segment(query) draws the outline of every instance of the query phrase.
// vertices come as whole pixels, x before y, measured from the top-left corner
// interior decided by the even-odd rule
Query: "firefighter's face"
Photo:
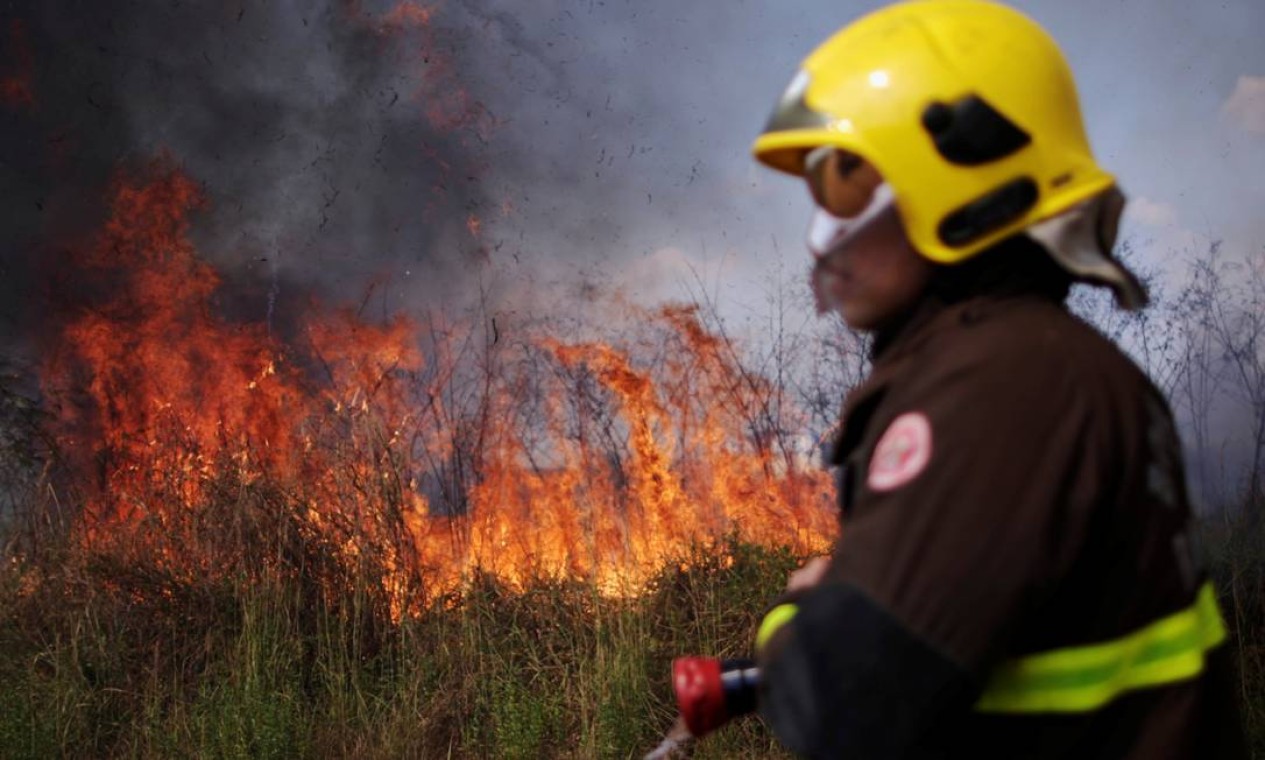
[[[806,178],[819,209],[809,236],[809,246],[816,259],[812,281],[820,311],[837,311],[851,328],[866,331],[880,330],[910,312],[925,293],[934,266],[917,252],[909,242],[890,192],[870,165],[837,150],[808,163]]]

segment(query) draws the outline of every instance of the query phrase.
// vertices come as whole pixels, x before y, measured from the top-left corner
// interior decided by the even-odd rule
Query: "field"
[[[67,556],[65,547],[46,546],[34,562],[11,563],[1,579],[0,756],[8,758],[90,757],[357,758],[630,758],[649,750],[674,717],[668,677],[671,657],[687,653],[744,655],[759,613],[797,560],[788,552],[729,542],[688,556],[654,576],[643,596],[621,599],[601,595],[593,585],[541,580],[515,591],[490,577],[480,577],[461,593],[443,598],[421,616],[393,622],[370,578],[353,579],[340,595],[323,594],[302,576],[200,580],[101,557]],[[1245,594],[1262,575],[1258,542],[1250,559],[1242,538],[1221,547],[1215,568],[1244,669],[1244,695],[1258,755],[1265,737],[1262,600]],[[784,757],[758,719],[746,718],[696,744],[696,758]]]
[[[675,716],[668,681],[671,658],[685,654],[746,655],[759,617],[803,557],[828,550],[837,533],[830,478],[817,464],[817,448],[833,422],[839,396],[863,371],[864,344],[845,332],[772,333],[760,353],[730,337],[705,303],[627,314],[605,339],[481,312],[455,319],[366,318],[360,311],[312,306],[277,328],[229,319],[216,301],[220,280],[192,246],[188,216],[203,203],[196,182],[162,160],[115,183],[109,221],[81,248],[60,254],[76,304],[50,322],[46,352],[31,373],[0,372],[0,757],[633,758],[654,747]],[[1256,310],[1229,307],[1211,259],[1163,316],[1100,325],[1133,349],[1181,414],[1206,422],[1209,400],[1228,387],[1265,405],[1258,354],[1232,341],[1265,330]],[[1265,536],[1258,466],[1253,477],[1227,479],[1219,510],[1202,524],[1204,554],[1221,593],[1243,677],[1244,712],[1258,752],[1265,752]],[[780,757],[768,732],[752,717],[698,743],[693,758]],[[1265,450],[1264,421],[1248,443],[1257,464]],[[1201,321],[1199,303],[1218,305],[1221,323]]]
[[[735,545],[686,558],[690,569],[668,568],[655,578],[644,596],[624,600],[605,597],[590,585],[541,581],[514,592],[487,576],[417,618],[393,623],[375,602],[372,584],[354,583],[338,596],[324,596],[298,578],[206,583],[106,561],[68,561],[6,574],[0,640],[6,655],[0,666],[0,755],[10,758],[99,757],[281,758],[285,757],[438,758],[635,757],[653,747],[674,716],[667,675],[671,658],[684,653],[740,654],[751,639],[756,614],[794,562],[789,553]],[[695,757],[778,757],[759,721],[748,719],[703,742]],[[23,594],[18,586],[41,570],[38,592]]]

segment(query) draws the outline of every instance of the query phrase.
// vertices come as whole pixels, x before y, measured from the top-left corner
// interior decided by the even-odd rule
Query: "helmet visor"
[[[874,167],[859,155],[830,146],[823,146],[810,151],[804,159],[804,177],[815,203],[833,216],[843,219],[852,218],[864,212],[872,203],[875,191],[882,183],[882,178]]]
[[[890,187],[883,182],[871,192],[869,201],[865,208],[853,216],[845,218],[834,215],[828,210],[819,206],[815,211],[810,221],[806,243],[811,253],[819,259],[829,256],[859,237],[868,229],[874,225],[876,219],[893,208],[895,199]]]

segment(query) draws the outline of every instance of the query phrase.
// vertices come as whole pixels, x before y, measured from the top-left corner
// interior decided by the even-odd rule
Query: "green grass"
[[[738,654],[751,639],[756,616],[796,563],[788,553],[731,543],[725,550],[685,558],[690,569],[666,569],[642,598],[606,599],[586,584],[541,580],[520,594],[484,577],[418,618],[396,623],[371,619],[351,598],[315,602],[298,584],[279,581],[238,586],[190,580],[177,589],[171,579],[126,574],[110,563],[87,563],[34,586],[16,565],[10,569],[0,626],[0,753],[1,757],[400,758],[636,758],[655,745],[674,717],[668,676],[672,657],[689,653]],[[693,758],[779,757],[771,738],[756,718],[735,723],[696,746]]]
[[[344,567],[325,575],[307,559],[308,571],[190,573],[156,568],[139,556],[76,553],[47,546],[11,560],[0,576],[0,758],[585,758],[636,758],[654,746],[675,716],[669,681],[671,658],[685,654],[746,655],[758,617],[798,560],[788,552],[731,542],[668,564],[636,599],[607,599],[586,583],[541,579],[524,590],[511,590],[489,576],[477,577],[460,593],[443,598],[418,617],[393,622],[375,588],[376,571]],[[1222,595],[1242,674],[1245,721],[1258,755],[1265,756],[1265,596],[1265,528],[1251,521],[1204,524],[1203,537],[1210,568]],[[786,758],[758,718],[746,718],[695,744],[694,758]]]

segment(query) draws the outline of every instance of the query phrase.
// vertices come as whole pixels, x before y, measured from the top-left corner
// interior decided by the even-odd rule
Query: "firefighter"
[[[806,180],[817,207],[808,241],[816,258],[811,281],[820,305],[872,337],[872,371],[847,397],[832,459],[838,468],[843,532],[833,553],[797,571],[758,629],[756,649],[761,675],[760,711],[780,741],[798,754],[818,758],[1245,758],[1224,624],[1213,590],[1191,553],[1190,512],[1179,445],[1168,404],[1140,370],[1111,343],[1066,310],[1064,300],[1075,281],[1111,288],[1119,307],[1138,310],[1147,300],[1142,286],[1111,253],[1124,200],[1111,175],[1096,163],[1085,135],[1072,76],[1056,44],[1037,24],[1012,9],[982,0],[918,0],[885,7],[845,27],[806,58],[753,147],[759,162]]]

